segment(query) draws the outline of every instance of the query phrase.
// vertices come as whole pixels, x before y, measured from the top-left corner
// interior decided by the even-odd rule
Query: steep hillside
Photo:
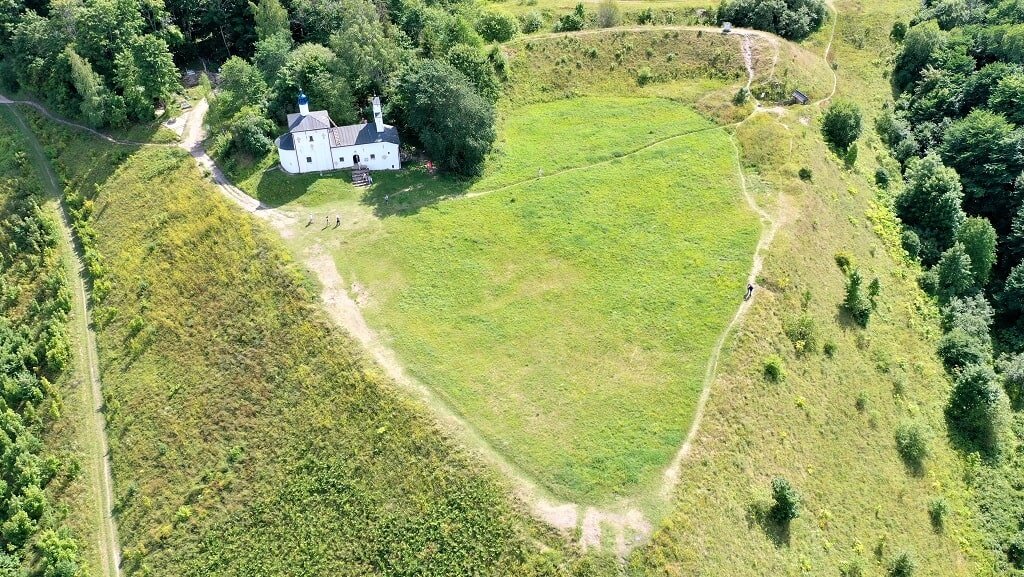
[[[240,575],[299,572],[303,574],[479,574],[545,573],[569,562],[559,553],[563,543],[521,513],[500,482],[440,435],[415,407],[398,398],[353,349],[352,345],[324,323],[308,283],[260,224],[233,210],[203,179],[188,156],[176,148],[114,149],[38,120],[35,124],[72,190],[82,190],[94,200],[97,247],[108,266],[110,290],[99,310],[99,341],[117,492],[117,508],[127,574],[174,575]]]
[[[780,575],[811,574],[884,575],[906,551],[923,575],[991,575],[995,568],[985,549],[964,478],[971,470],[949,445],[943,411],[950,385],[933,351],[939,332],[936,307],[916,286],[917,271],[899,245],[898,230],[873,179],[878,138],[867,132],[860,142],[860,159],[851,171],[823,144],[818,133],[818,108],[793,108],[777,119],[764,115],[736,130],[751,176],[765,195],[775,198],[782,225],[768,256],[753,311],[730,342],[692,450],[681,462],[674,510],[650,543],[630,560],[635,574]],[[869,125],[889,96],[888,80],[880,74],[893,50],[887,38],[893,20],[909,18],[915,2],[836,2],[840,15],[832,56],[838,73],[838,96],[858,101]],[[841,307],[847,278],[837,263],[840,255],[853,262],[866,281],[878,277],[882,291],[866,329],[861,329]],[[802,514],[788,526],[774,522],[768,514],[772,478],[785,477],[803,498]],[[921,466],[903,461],[896,448],[896,429],[911,422],[930,432],[930,455]],[[766,375],[766,363],[776,355],[785,375],[774,381]],[[808,40],[808,46],[824,51],[829,29]],[[807,182],[797,176],[802,167],[812,171]]]

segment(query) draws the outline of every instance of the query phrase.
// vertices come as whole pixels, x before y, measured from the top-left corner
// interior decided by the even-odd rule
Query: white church
[[[287,116],[288,132],[276,139],[281,167],[287,173],[295,174],[342,169],[371,170],[400,170],[399,145],[399,135],[394,127],[383,123],[380,99],[374,96],[372,103],[374,122],[344,126],[336,126],[325,110],[309,112],[309,98],[301,91],[298,100],[299,112]]]

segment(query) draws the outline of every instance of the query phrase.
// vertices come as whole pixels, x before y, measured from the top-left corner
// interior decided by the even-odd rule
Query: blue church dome
[[[305,92],[300,91],[298,98],[298,104],[301,105],[307,105],[309,101],[308,97],[303,93]]]

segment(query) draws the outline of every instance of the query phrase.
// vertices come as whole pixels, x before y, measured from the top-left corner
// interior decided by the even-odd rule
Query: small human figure
[[[544,169],[540,168],[538,170],[538,178],[544,177],[543,176],[543,170]]]
[[[373,183],[372,175],[368,174],[367,176],[368,182],[368,184],[372,185]]]
[[[312,225],[313,223],[314,218],[314,214],[310,213],[309,216],[308,222],[307,223],[307,227]]]
[[[384,199],[386,203],[389,199],[389,195],[386,194],[384,198]]]
[[[745,301],[750,299],[752,297],[752,293],[754,289],[753,285],[748,283],[747,290],[746,294],[744,298]]]
[[[335,227],[336,229],[339,225],[340,227],[340,215],[336,215],[336,222]]]

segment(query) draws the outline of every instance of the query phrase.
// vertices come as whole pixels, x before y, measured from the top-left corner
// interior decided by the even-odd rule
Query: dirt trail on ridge
[[[86,281],[87,273],[71,232],[71,223],[62,199],[61,187],[50,162],[36,137],[14,106],[10,106],[12,116],[30,147],[30,151],[47,191],[59,208],[58,226],[66,254],[70,257],[68,278],[73,297],[72,328],[77,337],[75,358],[77,376],[88,381],[76,387],[90,421],[85,427],[82,442],[89,450],[91,462],[84,469],[94,473],[93,481],[96,494],[92,495],[99,515],[96,538],[103,574],[109,577],[121,577],[121,553],[116,522],[113,515],[113,475],[106,433],[105,406],[103,398],[95,334],[92,325]],[[0,104],[10,105],[19,103],[0,95]]]

